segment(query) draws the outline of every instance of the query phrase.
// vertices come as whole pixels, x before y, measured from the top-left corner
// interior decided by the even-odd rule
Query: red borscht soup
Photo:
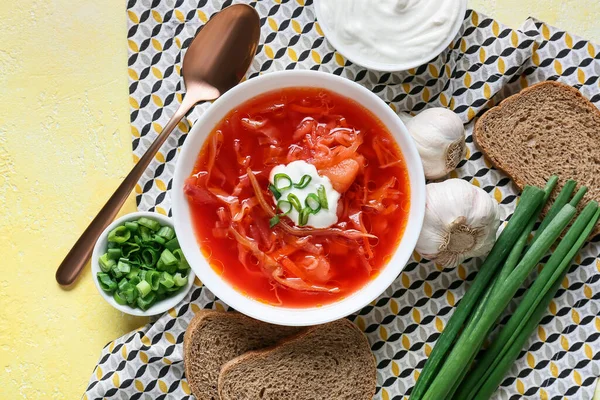
[[[309,307],[327,304],[352,294],[373,279],[392,257],[404,232],[410,206],[410,190],[408,174],[402,155],[391,134],[373,114],[352,100],[326,90],[314,88],[287,88],[262,95],[245,102],[227,115],[212,131],[199,154],[192,174],[186,181],[184,188],[189,204],[199,246],[213,269],[237,290],[259,301],[287,307]]]

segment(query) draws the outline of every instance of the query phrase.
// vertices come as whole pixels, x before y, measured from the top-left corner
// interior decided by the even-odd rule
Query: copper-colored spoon
[[[226,8],[213,17],[204,25],[188,48],[183,61],[183,77],[187,92],[180,106],[159,136],[155,140],[83,233],[60,265],[56,273],[56,281],[63,286],[72,284],[91,256],[95,243],[104,229],[110,224],[163,143],[180,121],[198,102],[214,100],[239,83],[247,71],[254,57],[260,37],[260,23],[258,13],[249,5],[237,4]]]

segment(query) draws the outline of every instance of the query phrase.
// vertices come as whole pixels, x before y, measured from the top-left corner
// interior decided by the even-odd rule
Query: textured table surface
[[[0,254],[4,257],[0,282],[0,398],[59,399],[80,398],[103,345],[110,340],[143,324],[146,320],[122,315],[100,299],[87,269],[71,290],[66,291],[55,285],[54,274],[57,265],[100,206],[132,166],[126,68],[126,18],[124,1],[56,0],[49,2],[34,0],[5,0],[0,3],[0,170]],[[599,42],[600,27],[591,17],[600,13],[600,3],[596,0],[471,0],[469,6],[516,27],[529,15]],[[135,205],[131,198],[122,212],[133,212]]]

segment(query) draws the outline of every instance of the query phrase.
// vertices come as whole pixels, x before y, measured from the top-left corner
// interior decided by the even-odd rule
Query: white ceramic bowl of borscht
[[[425,180],[419,155],[406,128],[391,108],[377,96],[355,82],[335,75],[313,71],[285,71],[264,74],[241,83],[214,102],[194,125],[178,156],[172,190],[174,224],[181,248],[194,272],[212,293],[234,309],[256,319],[275,324],[295,326],[315,325],[339,319],[359,310],[380,296],[396,279],[411,256],[422,226],[425,204]]]

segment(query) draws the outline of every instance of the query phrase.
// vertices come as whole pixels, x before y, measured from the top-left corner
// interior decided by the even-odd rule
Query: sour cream
[[[303,208],[305,206],[305,201],[307,196],[312,193],[316,194],[321,185],[324,187],[328,205],[328,209],[321,208],[316,214],[310,214],[306,225],[315,228],[327,228],[337,223],[337,210],[340,193],[334,190],[328,177],[320,176],[315,166],[304,161],[294,161],[286,165],[278,165],[271,170],[270,177],[270,182],[274,185],[274,178],[276,174],[283,173],[290,177],[293,183],[299,183],[304,175],[309,175],[311,179],[308,185],[303,189],[292,187],[286,190],[280,190],[281,195],[280,200],[287,200],[290,193],[297,196]],[[299,225],[299,212],[292,207],[291,211],[287,216],[297,225]],[[279,201],[274,198],[275,203]]]
[[[373,63],[393,65],[422,64],[435,57],[457,28],[458,20],[463,18],[464,0],[320,0],[315,2],[322,25],[327,28],[326,34],[334,45],[338,44],[340,52],[359,64],[362,59]]]

